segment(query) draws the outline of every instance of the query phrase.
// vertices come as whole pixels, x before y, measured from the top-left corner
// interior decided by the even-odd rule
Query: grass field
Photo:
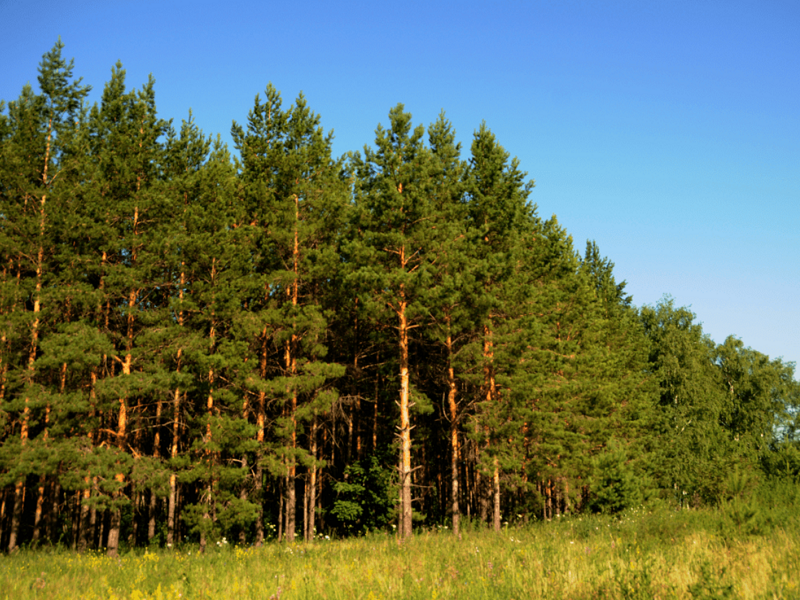
[[[319,540],[311,544],[269,544],[261,548],[236,547],[222,542],[200,555],[195,547],[130,551],[115,560],[96,553],[79,555],[63,549],[23,550],[11,556],[0,556],[0,598],[151,599],[250,598],[266,599],[323,598],[335,599],[528,598],[800,598],[800,528],[794,506],[788,506],[757,521],[732,506],[725,510],[657,511],[632,510],[619,517],[576,517],[518,527],[506,527],[501,534],[467,528],[457,540],[444,528],[420,532],[404,544],[386,533],[342,540]]]

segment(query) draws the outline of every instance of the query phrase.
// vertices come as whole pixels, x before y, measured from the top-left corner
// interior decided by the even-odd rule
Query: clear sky
[[[129,86],[139,87],[153,73],[160,116],[180,122],[192,107],[198,125],[229,142],[231,120],[244,121],[256,95],[271,81],[289,105],[301,90],[327,129],[335,129],[337,153],[359,149],[373,140],[375,128],[400,101],[419,123],[429,124],[443,108],[467,151],[472,134],[483,119],[536,183],[532,198],[545,218],[555,213],[581,252],[589,238],[616,264],[617,279],[625,279],[637,305],[656,303],[666,292],[693,311],[717,343],[732,333],[763,354],[800,362],[800,3],[792,0],[736,1],[685,0],[654,1],[442,2],[435,0],[336,2],[85,0],[74,2],[0,0],[0,99],[13,100],[27,81],[35,85],[38,61],[61,35],[65,57],[75,57],[75,73],[93,86],[96,101],[117,59],[127,69]]]

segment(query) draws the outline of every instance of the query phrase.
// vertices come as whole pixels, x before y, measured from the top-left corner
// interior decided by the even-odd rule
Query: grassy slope
[[[94,554],[79,555],[63,550],[24,550],[12,556],[0,556],[0,597],[18,600],[29,598],[281,598],[340,598],[348,600],[386,598],[800,598],[800,526],[796,507],[789,505],[755,519],[742,519],[735,507],[720,511],[630,511],[618,519],[599,517],[576,517],[551,523],[507,528],[500,536],[484,530],[464,532],[459,541],[445,531],[421,533],[403,545],[385,534],[337,541],[319,541],[311,545],[270,544],[263,548],[216,547],[202,556],[193,548],[126,553],[118,560]]]

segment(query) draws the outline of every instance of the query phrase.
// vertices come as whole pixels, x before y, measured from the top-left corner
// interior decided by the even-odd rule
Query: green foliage
[[[396,461],[377,450],[396,447],[399,390],[408,390],[408,427],[401,432],[414,467],[401,503],[414,506],[415,523],[444,523],[455,510],[478,521],[526,522],[594,511],[622,520],[640,503],[686,509],[717,505],[724,518],[711,528],[727,539],[770,533],[792,515],[763,503],[773,492],[787,495],[800,476],[800,388],[792,364],[769,358],[732,336],[719,345],[704,334],[693,313],[668,299],[637,309],[596,243],[589,241],[582,256],[558,218],[541,219],[532,203],[534,184],[484,122],[476,128],[466,157],[444,112],[430,126],[415,125],[403,105],[396,105],[363,152],[334,157],[333,138],[302,94],[286,107],[274,85],[257,97],[244,123],[231,127],[236,154],[198,129],[191,112],[179,127],[158,115],[155,80],[129,90],[121,63],[115,65],[96,105],[85,105],[89,88],[74,76],[60,41],[41,59],[36,88],[27,84],[16,100],[0,103],[0,489],[4,504],[0,538],[3,548],[63,539],[81,549],[105,546],[110,529],[134,545],[232,539],[261,544],[266,522],[290,539],[304,529],[355,533],[390,528],[397,507]],[[604,583],[609,591],[632,597],[654,587],[653,564]],[[646,524],[680,538],[666,518]]]
[[[595,512],[615,514],[629,508],[633,508],[642,504],[643,499],[641,478],[634,472],[624,447],[612,442],[594,461],[594,478],[592,486],[592,496],[590,502],[590,508]]]
[[[334,489],[337,495],[331,513],[336,519],[339,531],[343,533],[358,533],[386,529],[394,516],[394,509],[398,491],[394,469],[381,463],[378,456],[372,455],[360,461],[347,466],[344,473],[345,479],[334,484]]]

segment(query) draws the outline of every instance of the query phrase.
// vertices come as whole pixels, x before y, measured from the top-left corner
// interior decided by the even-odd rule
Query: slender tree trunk
[[[31,328],[31,344],[29,352],[26,379],[26,389],[24,402],[21,437],[21,443],[24,448],[28,439],[28,428],[30,416],[30,395],[35,374],[35,367],[34,363],[38,349],[39,329],[40,322],[42,281],[44,262],[44,238],[46,222],[46,213],[45,209],[47,193],[41,197],[40,206],[39,240],[36,263],[36,280],[33,311],[34,319]],[[9,543],[9,551],[13,551],[16,547],[19,530],[20,513],[17,511],[23,509],[23,502],[19,501],[20,494],[24,492],[22,481],[18,481],[15,490],[14,514],[12,518],[11,537]],[[48,185],[48,178],[49,156],[52,138],[52,117],[48,122],[45,157],[42,175],[42,182],[45,189]]]
[[[97,478],[86,475],[84,479],[85,488],[82,492],[81,519],[77,548],[79,552],[84,552],[89,546],[97,547],[95,540],[97,519],[97,512],[94,506],[90,507],[89,502],[93,491],[97,497]],[[96,390],[99,371],[101,367],[105,370],[108,356],[104,354],[101,360],[101,364],[93,367],[90,376],[90,419],[93,425],[96,416],[97,396]],[[109,323],[109,304],[105,303],[105,309],[101,298],[97,308],[97,319],[103,323],[103,327],[98,327],[99,332],[108,331]],[[87,436],[89,440],[89,447],[93,449],[96,443],[100,441],[101,435],[99,431],[89,428]],[[103,250],[101,261],[102,273],[98,288],[101,293],[104,289],[105,271],[107,259],[107,252]],[[102,423],[102,413],[99,421]]]
[[[0,336],[0,404],[2,403],[5,397],[5,393],[7,380],[8,360],[4,360],[8,350],[7,338],[4,332]]]
[[[207,521],[211,519],[211,506],[213,502],[214,474],[214,454],[209,448],[212,441],[212,422],[214,407],[214,369],[209,369],[208,378],[210,388],[207,400],[207,421],[205,440],[207,446],[206,453],[206,459],[209,470],[206,492],[205,511],[202,519]],[[206,533],[206,527],[201,528],[200,546],[201,552],[204,552],[207,544]],[[210,331],[210,338],[212,349],[214,344],[215,332],[213,321]]]
[[[493,469],[493,527],[495,532],[500,532],[501,528],[501,500],[500,489],[499,462],[496,456],[493,462],[494,471]]]
[[[297,362],[296,351],[298,338],[295,331],[296,324],[292,323],[293,332],[290,339],[286,341],[285,356],[286,368],[292,381],[291,388],[287,392],[290,397],[290,410],[291,430],[290,434],[291,454],[288,464],[287,484],[286,537],[287,541],[292,543],[295,539],[296,503],[296,461],[295,457],[297,429],[297,390],[294,381],[297,376]],[[293,259],[293,267],[294,279],[288,291],[294,311],[297,307],[298,301],[299,255],[299,233],[298,229],[299,213],[299,197],[295,194],[295,217]]]
[[[167,544],[170,548],[177,540],[176,535],[176,515],[177,489],[177,473],[171,469],[169,480],[169,493],[167,511],[168,524],[167,531]],[[181,401],[181,392],[180,387],[176,386],[173,396],[173,407],[172,436],[170,448],[170,457],[173,462],[177,459],[178,454],[180,431]],[[185,270],[185,262],[181,261],[180,283],[178,292],[179,304],[177,323],[181,329],[184,324],[184,317],[182,306],[186,281]],[[182,346],[178,347],[176,358],[176,375],[181,373]]]
[[[248,457],[245,453],[242,457],[242,466],[245,474],[245,478],[241,485],[239,497],[242,502],[246,502],[248,498],[248,493],[247,482],[249,471]],[[245,394],[243,402],[242,417],[243,421],[247,424],[249,417],[249,396]],[[246,531],[244,527],[241,527],[239,534],[239,541],[242,546],[246,543]]]
[[[81,491],[76,491],[73,497],[74,499],[73,503],[67,500],[67,508],[71,506],[72,510],[70,511],[71,521],[71,549],[76,550],[80,533],[81,501]],[[66,498],[70,498],[68,494]]]
[[[102,540],[102,536],[98,537],[98,531],[99,527],[98,523],[98,511],[93,505],[90,510],[90,521],[91,543],[92,547],[99,548]],[[93,492],[96,497],[98,494],[98,481],[96,477],[92,477],[93,487]],[[102,521],[102,515],[99,520]]]
[[[494,356],[493,345],[493,331],[490,317],[489,324],[484,326],[484,349],[485,371],[486,395],[486,401],[488,409],[491,410],[492,405],[498,398],[493,360]],[[495,455],[492,465],[492,496],[493,500],[492,505],[492,517],[493,529],[498,533],[501,528],[499,461]]]
[[[89,518],[90,514],[90,507],[87,505],[90,498],[91,491],[88,487],[80,492],[79,493],[81,498],[80,509],[79,540],[78,538],[77,548],[78,552],[84,552],[87,548],[89,541],[88,537],[90,528],[90,522]],[[83,481],[88,484],[89,478],[88,475]]]
[[[451,478],[451,499],[452,529],[455,536],[459,535],[460,514],[459,505],[459,480],[458,476],[459,454],[458,425],[458,417],[456,397],[457,393],[454,368],[452,364],[453,348],[450,326],[450,317],[449,312],[446,316],[447,332],[446,345],[448,360],[448,405],[450,414]]]
[[[308,522],[309,506],[308,498],[309,490],[309,474],[307,471],[304,478],[303,476],[303,485],[304,483],[303,492],[303,539],[306,544],[309,540]]]
[[[41,525],[45,500],[46,484],[46,477],[43,473],[40,478],[37,496],[37,500],[34,518],[33,543],[39,543],[41,535]],[[51,408],[49,401],[46,406],[44,428],[42,436],[45,443],[47,442],[48,436],[49,419]],[[67,363],[62,364],[60,383],[60,392],[63,396],[65,388]]]
[[[130,376],[132,371],[133,323],[134,319],[133,311],[135,307],[136,291],[131,289],[128,300],[127,333],[127,345],[125,358],[123,362],[123,377]],[[113,557],[118,555],[121,518],[120,507],[111,507],[111,516],[108,537],[107,551],[108,555]],[[117,427],[117,442],[119,450],[124,452],[126,448],[128,413],[127,399],[124,395],[119,398],[119,407]],[[125,473],[119,472],[114,476],[120,486],[120,490],[114,493],[114,498],[118,503],[122,493],[122,487],[125,481]]]
[[[137,290],[132,288],[129,292],[128,299],[126,347],[126,354],[123,363],[123,378],[129,377],[132,372],[132,361],[134,317],[137,295]],[[108,555],[113,557],[118,555],[121,515],[119,506],[111,508],[111,517],[108,535]],[[128,417],[127,397],[123,395],[119,399],[119,408],[117,428],[117,441],[119,449],[124,453],[126,449],[126,444]],[[114,493],[114,497],[118,502],[122,494],[122,485],[126,479],[122,472],[118,472],[115,477],[120,486],[120,490]],[[139,211],[135,205],[133,220],[133,235],[137,235]],[[135,246],[133,247],[131,259],[132,264],[136,263],[137,255]]]
[[[316,464],[317,456],[317,418],[315,414],[312,419],[310,434],[310,450],[313,462],[309,470],[308,501],[306,536],[306,541],[310,541],[314,539],[315,531],[316,502],[317,488],[317,468]]]
[[[213,495],[215,479],[214,473],[215,461],[214,453],[209,449],[212,441],[212,421],[214,413],[214,388],[215,374],[213,368],[210,368],[208,373],[209,393],[206,406],[207,410],[207,422],[205,439],[206,447],[206,458],[209,470],[206,492],[205,512],[203,516],[204,521],[212,520],[214,498]],[[209,333],[210,355],[215,349],[216,326],[214,305],[215,300],[212,296],[211,324]],[[204,552],[207,544],[206,527],[202,527],[200,541],[200,551]],[[216,270],[216,259],[212,258],[211,281],[215,286]]]
[[[372,424],[372,448],[373,452],[377,451],[378,418],[379,402],[379,386],[380,374],[376,371],[375,380],[375,397]],[[380,362],[380,357],[378,357],[378,362]]]
[[[401,524],[400,538],[405,539],[412,535],[411,456],[410,417],[410,400],[409,353],[407,312],[407,305],[404,287],[401,283],[400,300],[398,310],[399,323],[400,371],[400,436],[401,440],[400,449],[401,503]],[[401,249],[401,262],[405,263],[405,251]]]
[[[148,521],[147,538],[148,544],[152,541],[155,536],[156,530],[157,502],[157,497],[154,490],[150,490],[147,511],[148,509]]]
[[[106,509],[100,513],[97,525],[98,525],[98,531],[97,535],[98,537],[97,546],[100,547],[107,546],[108,527],[107,523],[110,522],[110,510]]]
[[[283,540],[284,524],[284,496],[282,488],[281,490],[279,485],[279,505],[278,522],[277,541],[280,542]],[[285,477],[281,480],[285,482]]]
[[[7,379],[7,374],[9,361],[6,357],[10,354],[7,342],[7,337],[5,331],[0,332],[0,407],[4,399]],[[9,267],[4,266],[2,273],[2,278],[4,288],[7,280]],[[0,306],[0,314],[6,313],[5,306]],[[0,520],[0,540],[2,540],[2,523]],[[13,270],[13,258],[8,262]],[[11,312],[13,312],[15,302],[11,304]],[[1,299],[5,302],[5,297]]]
[[[24,491],[24,486],[23,481],[18,480],[15,485],[12,507],[10,528],[9,541],[9,552],[16,550],[17,544],[16,544],[19,531],[20,517],[23,509]]]
[[[40,202],[39,244],[37,253],[36,272],[36,279],[33,309],[34,319],[31,325],[31,341],[26,372],[25,394],[21,430],[21,444],[23,448],[27,445],[29,434],[30,404],[30,396],[35,375],[35,360],[38,349],[41,302],[44,250],[44,238],[46,218],[45,207],[47,194],[44,194]],[[19,479],[16,483],[9,543],[9,551],[16,550],[21,514],[23,507],[24,481]],[[43,179],[45,187],[47,186],[47,169],[49,160],[50,140],[51,131],[48,131],[47,146]]]
[[[7,498],[8,494],[6,489],[2,488],[0,491],[0,545],[4,539],[5,534],[6,530],[6,514]]]
[[[290,396],[289,415],[291,424],[290,441],[290,445],[291,453],[287,461],[286,490],[286,541],[294,543],[295,537],[296,495],[296,487],[295,483],[296,473],[295,455],[296,443],[296,419],[297,399],[296,392],[293,385],[287,392]],[[291,352],[289,342],[287,342],[286,349],[286,356],[287,366],[292,377],[296,376],[296,362]]]
[[[264,541],[264,521],[263,508],[264,504],[263,489],[263,468],[260,460],[264,451],[265,431],[266,424],[265,420],[266,400],[266,393],[260,390],[258,398],[257,429],[257,456],[255,490],[256,497],[258,504],[256,524],[256,538],[255,542],[256,546],[261,546]],[[260,376],[262,381],[265,381],[267,376],[267,352],[268,348],[267,327],[265,326],[262,332],[262,344],[260,360]]]
[[[39,484],[37,491],[37,499],[34,517],[34,526],[32,540],[35,544],[39,542],[41,537],[41,527],[45,501],[45,497],[47,486],[46,475],[40,475]]]
[[[155,428],[153,443],[153,457],[157,460],[161,458],[161,439],[162,401],[160,395],[156,405]],[[155,536],[156,530],[157,502],[155,491],[151,489],[150,491],[148,513],[148,523],[147,538],[149,544]]]

